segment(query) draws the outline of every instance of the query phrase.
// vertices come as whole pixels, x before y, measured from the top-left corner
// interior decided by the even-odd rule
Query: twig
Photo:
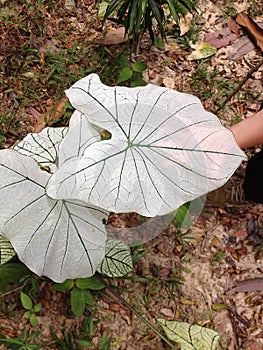
[[[226,99],[213,113],[217,114],[227,103],[242,87],[251,77],[263,64],[263,60],[262,60],[248,72],[246,76],[240,83],[232,92]]]

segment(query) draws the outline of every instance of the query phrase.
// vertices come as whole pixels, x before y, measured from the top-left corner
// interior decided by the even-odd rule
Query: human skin
[[[263,144],[263,110],[260,110],[260,111],[244,120],[234,125],[229,128],[232,132],[240,148],[244,149],[250,147],[256,146],[262,144]]]

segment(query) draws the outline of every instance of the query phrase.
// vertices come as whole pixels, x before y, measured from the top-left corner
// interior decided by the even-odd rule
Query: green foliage
[[[192,12],[196,9],[196,2],[193,0],[138,0],[131,1],[127,0],[112,0],[107,7],[104,19],[109,19],[118,23],[124,26],[132,41],[137,43],[144,32],[148,31],[150,35],[152,42],[155,42],[156,32],[155,27],[156,23],[160,35],[163,40],[166,36],[166,27],[167,19],[166,10],[177,24],[179,24],[179,15],[183,15],[189,11]],[[111,17],[117,12],[116,18]]]
[[[71,349],[79,350],[83,348],[92,348],[94,345],[91,340],[95,337],[95,329],[100,320],[95,320],[93,310],[84,320],[82,324],[80,334],[77,334],[76,327],[73,326],[72,333],[67,332],[65,329],[62,330],[63,338],[59,338],[51,327],[51,333],[54,339],[55,339],[56,345],[58,349],[67,350],[73,350]],[[110,349],[110,340],[108,336],[108,329],[103,334],[97,345],[96,349],[101,350],[106,350]]]
[[[32,274],[30,270],[24,265],[20,263],[6,263],[0,267],[0,292],[3,293],[7,292],[7,291],[9,284],[18,282],[24,277]]]
[[[30,332],[26,329],[24,329],[23,334],[20,336],[15,337],[17,338],[8,338],[1,334],[0,335],[0,344],[5,344],[3,345],[8,346],[8,349],[15,350],[28,350],[37,349],[48,348],[52,343],[53,342],[49,342],[43,343],[39,342],[39,337],[41,332],[39,330],[37,331]]]
[[[142,86],[148,85],[147,84],[147,83],[143,78],[143,77],[142,73],[147,69],[147,65],[143,62],[136,62],[131,65],[130,64],[128,59],[122,54],[116,59],[116,64],[118,64],[119,70],[118,74],[117,83],[119,85],[123,85],[131,87]]]
[[[97,291],[103,289],[104,285],[95,277],[88,278],[81,278],[74,280],[70,280],[72,279],[67,280],[62,283],[54,284],[52,288],[54,290],[62,292],[65,291],[70,291],[70,295],[71,307],[73,313],[79,318],[84,314],[86,307],[94,305],[94,297],[91,291]]]
[[[26,294],[22,292],[20,292],[20,297],[22,305],[26,311],[23,316],[24,318],[29,319],[30,323],[33,327],[36,327],[38,325],[38,321],[36,315],[36,313],[40,311],[42,308],[42,304],[40,303],[35,304],[37,305],[33,305],[32,299]]]

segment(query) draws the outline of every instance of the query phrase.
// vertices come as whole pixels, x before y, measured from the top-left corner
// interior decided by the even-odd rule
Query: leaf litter
[[[136,267],[136,272],[130,276],[144,278],[149,281],[145,283],[134,280],[114,280],[115,286],[133,293],[121,292],[123,296],[134,306],[153,324],[160,315],[216,329],[227,345],[227,350],[258,350],[263,348],[262,320],[263,316],[262,276],[263,272],[261,231],[263,216],[262,205],[254,205],[220,208],[206,207],[193,227],[180,231],[169,224],[165,229],[161,224],[159,230],[163,232],[155,236],[144,245],[145,254]],[[109,328],[112,341],[112,349],[165,349],[164,345],[158,337],[142,325],[136,317],[125,307],[107,297],[98,302],[98,316],[102,316],[102,321],[98,324],[93,344],[95,349],[104,330]],[[191,76],[198,67],[201,62],[189,62],[186,58],[192,51],[177,44],[169,38],[164,52],[156,48],[148,49],[147,37],[143,42],[139,60],[147,62],[148,69],[145,75],[146,81],[160,85],[170,85],[177,90],[193,93],[193,85],[189,81]],[[218,49],[217,53],[209,60],[208,71],[219,70],[221,82],[240,80],[261,57],[255,45],[242,33],[234,42]],[[61,311],[69,312],[69,295],[52,291],[50,282],[43,280],[39,293],[39,299],[43,306],[43,313],[38,318],[43,330],[42,341],[51,340],[49,325],[53,327],[59,338],[63,338],[62,329],[72,332],[73,323],[80,334],[81,320],[77,320],[73,317],[66,317]],[[241,99],[233,98],[230,103],[231,108],[221,111],[219,116],[224,125],[229,125],[235,116],[247,117],[256,111],[263,97],[258,98],[258,92],[262,93],[262,68],[247,82],[246,91],[241,91]],[[75,29],[75,36],[82,36],[90,25],[88,20],[83,22],[83,18],[90,18],[97,12],[91,1],[67,2],[68,20]],[[201,36],[223,30],[227,24],[219,8],[226,5],[220,1],[213,1],[202,5],[206,10],[203,15]],[[34,128],[35,120],[19,109],[19,86],[15,86],[13,91],[0,90],[3,97],[1,112],[6,113],[12,103],[16,112],[24,117],[21,123],[25,134]],[[24,329],[30,329],[27,321],[21,317],[24,311],[16,307],[15,314],[8,316],[0,312],[1,333],[13,337],[21,335]],[[129,215],[111,215],[111,227],[118,226],[123,234],[127,235],[127,228],[141,225],[142,220],[137,214]],[[19,51],[23,37],[11,35],[11,29],[5,33],[1,51],[8,55]],[[53,27],[49,26],[51,38],[55,37],[55,31],[66,29],[61,19],[52,14]],[[56,51],[57,40],[40,42],[40,51],[46,47]],[[248,10],[249,2],[241,1],[235,5],[238,13]],[[204,108],[211,109],[214,103],[213,96],[203,99]],[[5,147],[12,145],[20,134],[20,130],[17,135],[7,134],[8,138]],[[46,107],[41,102],[34,106],[41,116],[46,112]],[[90,32],[95,37],[101,36],[95,20]],[[15,294],[3,299],[10,303],[17,302]],[[249,221],[258,223],[258,229],[252,229],[247,225]],[[246,40],[241,49],[235,46],[242,40]],[[74,5],[79,9],[79,13],[74,14]],[[48,349],[57,349],[50,345]],[[2,5],[9,3],[2,0]],[[260,17],[255,20],[260,24]],[[251,155],[254,150],[247,150]],[[254,108],[249,108],[253,102]],[[35,113],[37,120],[39,115]]]

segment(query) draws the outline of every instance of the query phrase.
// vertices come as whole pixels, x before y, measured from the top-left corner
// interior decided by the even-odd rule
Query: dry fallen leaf
[[[128,35],[126,34],[125,36],[125,28],[123,27],[121,27],[117,29],[112,29],[103,37],[97,40],[97,43],[103,45],[116,45],[127,41],[128,39]]]
[[[246,28],[251,35],[252,35],[255,40],[257,45],[261,50],[263,53],[263,29],[255,22],[245,13],[240,13],[236,18],[236,22],[240,25]]]
[[[167,76],[167,77],[164,78],[163,81],[164,86],[171,89],[174,89],[175,85],[175,82],[173,78]]]
[[[180,14],[179,19],[179,24],[180,32],[180,36],[182,36],[188,32],[191,26],[192,20],[193,19],[193,15],[189,12],[182,16]]]
[[[231,52],[229,54],[228,58],[232,60],[237,60],[241,58],[245,55],[251,51],[255,48],[255,46],[248,37],[240,37],[233,45],[231,48]]]
[[[228,45],[234,41],[238,38],[238,35],[234,33],[227,27],[220,30],[216,31],[212,33],[207,33],[204,38],[204,42],[215,47],[219,49],[220,48]]]
[[[231,21],[227,23],[228,28],[234,33],[239,36],[240,34],[240,26],[233,20],[231,20]]]
[[[68,97],[64,96],[58,103],[47,112],[40,117],[36,122],[34,132],[38,133],[48,125],[50,126],[56,123],[64,114],[66,108],[69,103]]]
[[[190,60],[197,60],[209,57],[213,55],[217,52],[217,48],[204,42],[202,42],[196,45],[193,45],[193,48],[195,48],[195,51],[194,51],[189,55],[187,59]]]
[[[235,287],[231,289],[226,292],[226,295],[233,295],[234,293],[243,292],[248,292],[263,291],[263,278],[259,277],[260,278],[255,278],[244,280],[240,282],[237,283],[236,287]]]

